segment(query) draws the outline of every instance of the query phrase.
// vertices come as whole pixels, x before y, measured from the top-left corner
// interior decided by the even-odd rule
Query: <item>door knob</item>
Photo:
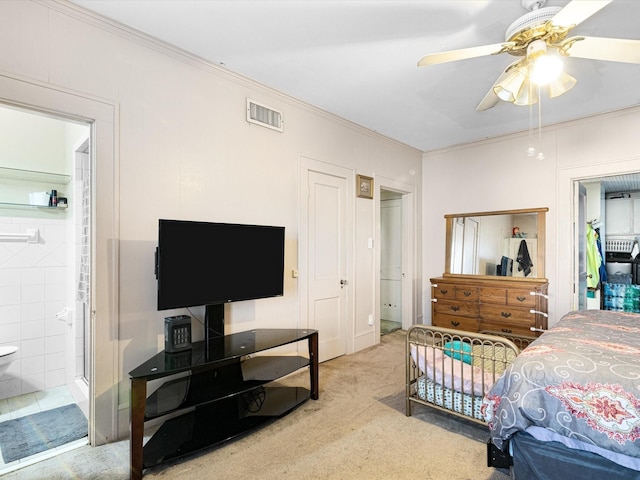
[[[348,285],[348,281],[345,279],[341,279],[340,281],[341,289],[345,287],[344,286]]]

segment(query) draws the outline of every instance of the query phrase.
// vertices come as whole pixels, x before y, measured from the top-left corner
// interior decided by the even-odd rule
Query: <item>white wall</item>
[[[65,384],[65,337],[68,325],[56,319],[55,314],[65,307],[69,283],[66,275],[69,258],[66,254],[67,237],[65,225],[68,221],[61,216],[48,219],[31,217],[27,215],[20,217],[0,216],[0,229],[4,232],[19,233],[28,228],[38,228],[40,235],[40,243],[32,244],[21,242],[0,242],[0,345],[14,345],[19,347],[17,359],[0,379],[0,400]]]
[[[423,159],[423,309],[430,322],[430,291],[429,278],[441,275],[444,269],[445,224],[443,214],[542,207],[548,207],[546,235],[546,270],[549,281],[549,324],[553,325],[563,314],[577,306],[573,293],[573,184],[575,180],[640,171],[640,137],[636,134],[640,127],[640,107],[544,128],[541,147],[546,158],[541,161],[525,155],[529,140],[528,132],[507,136],[445,150],[425,153]]]
[[[42,171],[61,174],[70,174],[71,172],[67,165],[65,151],[66,127],[64,122],[40,114],[36,115],[12,108],[0,108],[0,128],[2,132],[2,143],[0,147],[2,167],[18,169]]]
[[[159,217],[285,225],[287,232],[285,271],[297,268],[298,208],[298,163],[301,156],[348,167],[356,173],[387,178],[419,187],[421,180],[421,153],[215,66],[158,45],[143,36],[132,35],[75,6],[50,2],[0,1],[1,43],[13,47],[0,50],[0,71],[117,103],[120,110],[115,134],[119,168],[117,183],[119,246],[119,308],[117,322],[119,352],[119,401],[122,408],[128,406],[128,371],[160,349],[162,341],[162,319],[173,312],[156,312],[153,258]],[[287,275],[284,298],[239,303],[227,309],[231,331],[259,326],[290,327],[299,325],[296,280]],[[245,103],[247,97],[283,112],[286,130],[282,134],[245,122]],[[354,281],[356,304],[354,332],[370,328],[365,323],[378,302],[371,295],[371,283]],[[355,228],[358,236],[375,238],[374,202],[358,199],[355,210]],[[372,271],[373,258],[357,256],[356,273]],[[126,434],[127,411],[121,411],[121,435]]]

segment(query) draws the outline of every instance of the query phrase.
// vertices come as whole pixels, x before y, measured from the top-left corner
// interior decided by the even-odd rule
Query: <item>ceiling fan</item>
[[[538,101],[538,92],[544,88],[551,98],[561,95],[573,87],[577,81],[562,70],[561,61],[558,67],[558,55],[580,58],[640,64],[640,40],[579,36],[569,37],[569,32],[582,22],[609,4],[612,0],[573,0],[563,7],[544,7],[546,0],[521,0],[521,6],[529,11],[510,25],[505,34],[505,42],[426,55],[418,62],[418,66],[426,66],[489,55],[506,53],[520,58],[509,65],[502,73],[476,109],[482,111],[493,107],[501,100],[520,105],[532,105]],[[555,71],[556,77],[552,80],[536,78],[544,61],[551,61],[556,58]]]

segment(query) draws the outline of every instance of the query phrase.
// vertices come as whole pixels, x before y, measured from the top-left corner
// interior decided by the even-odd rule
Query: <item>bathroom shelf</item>
[[[11,209],[49,211],[54,211],[59,212],[68,210],[66,208],[62,208],[45,205],[36,205],[20,200],[28,200],[29,192],[56,189],[60,190],[60,186],[67,185],[71,180],[71,175],[62,174],[47,172],[0,167],[0,183],[4,183],[7,187],[2,189],[3,194],[0,203],[0,209]]]
[[[64,212],[68,210],[68,208],[55,207],[42,205],[36,205],[20,203],[6,202],[0,202],[0,208],[23,209],[34,209],[51,211],[55,211]]]
[[[46,172],[0,167],[0,178],[4,179],[26,181],[32,182],[49,183],[64,185],[69,183],[71,176],[69,175]]]

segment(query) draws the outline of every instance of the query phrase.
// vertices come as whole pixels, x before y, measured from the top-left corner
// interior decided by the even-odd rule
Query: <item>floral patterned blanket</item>
[[[563,436],[625,455],[640,458],[640,314],[593,310],[569,312],[552,328],[542,335],[522,352],[506,370],[484,399],[484,413],[490,429],[492,442],[502,450],[505,441],[518,431],[523,431],[532,426],[542,427]]]

